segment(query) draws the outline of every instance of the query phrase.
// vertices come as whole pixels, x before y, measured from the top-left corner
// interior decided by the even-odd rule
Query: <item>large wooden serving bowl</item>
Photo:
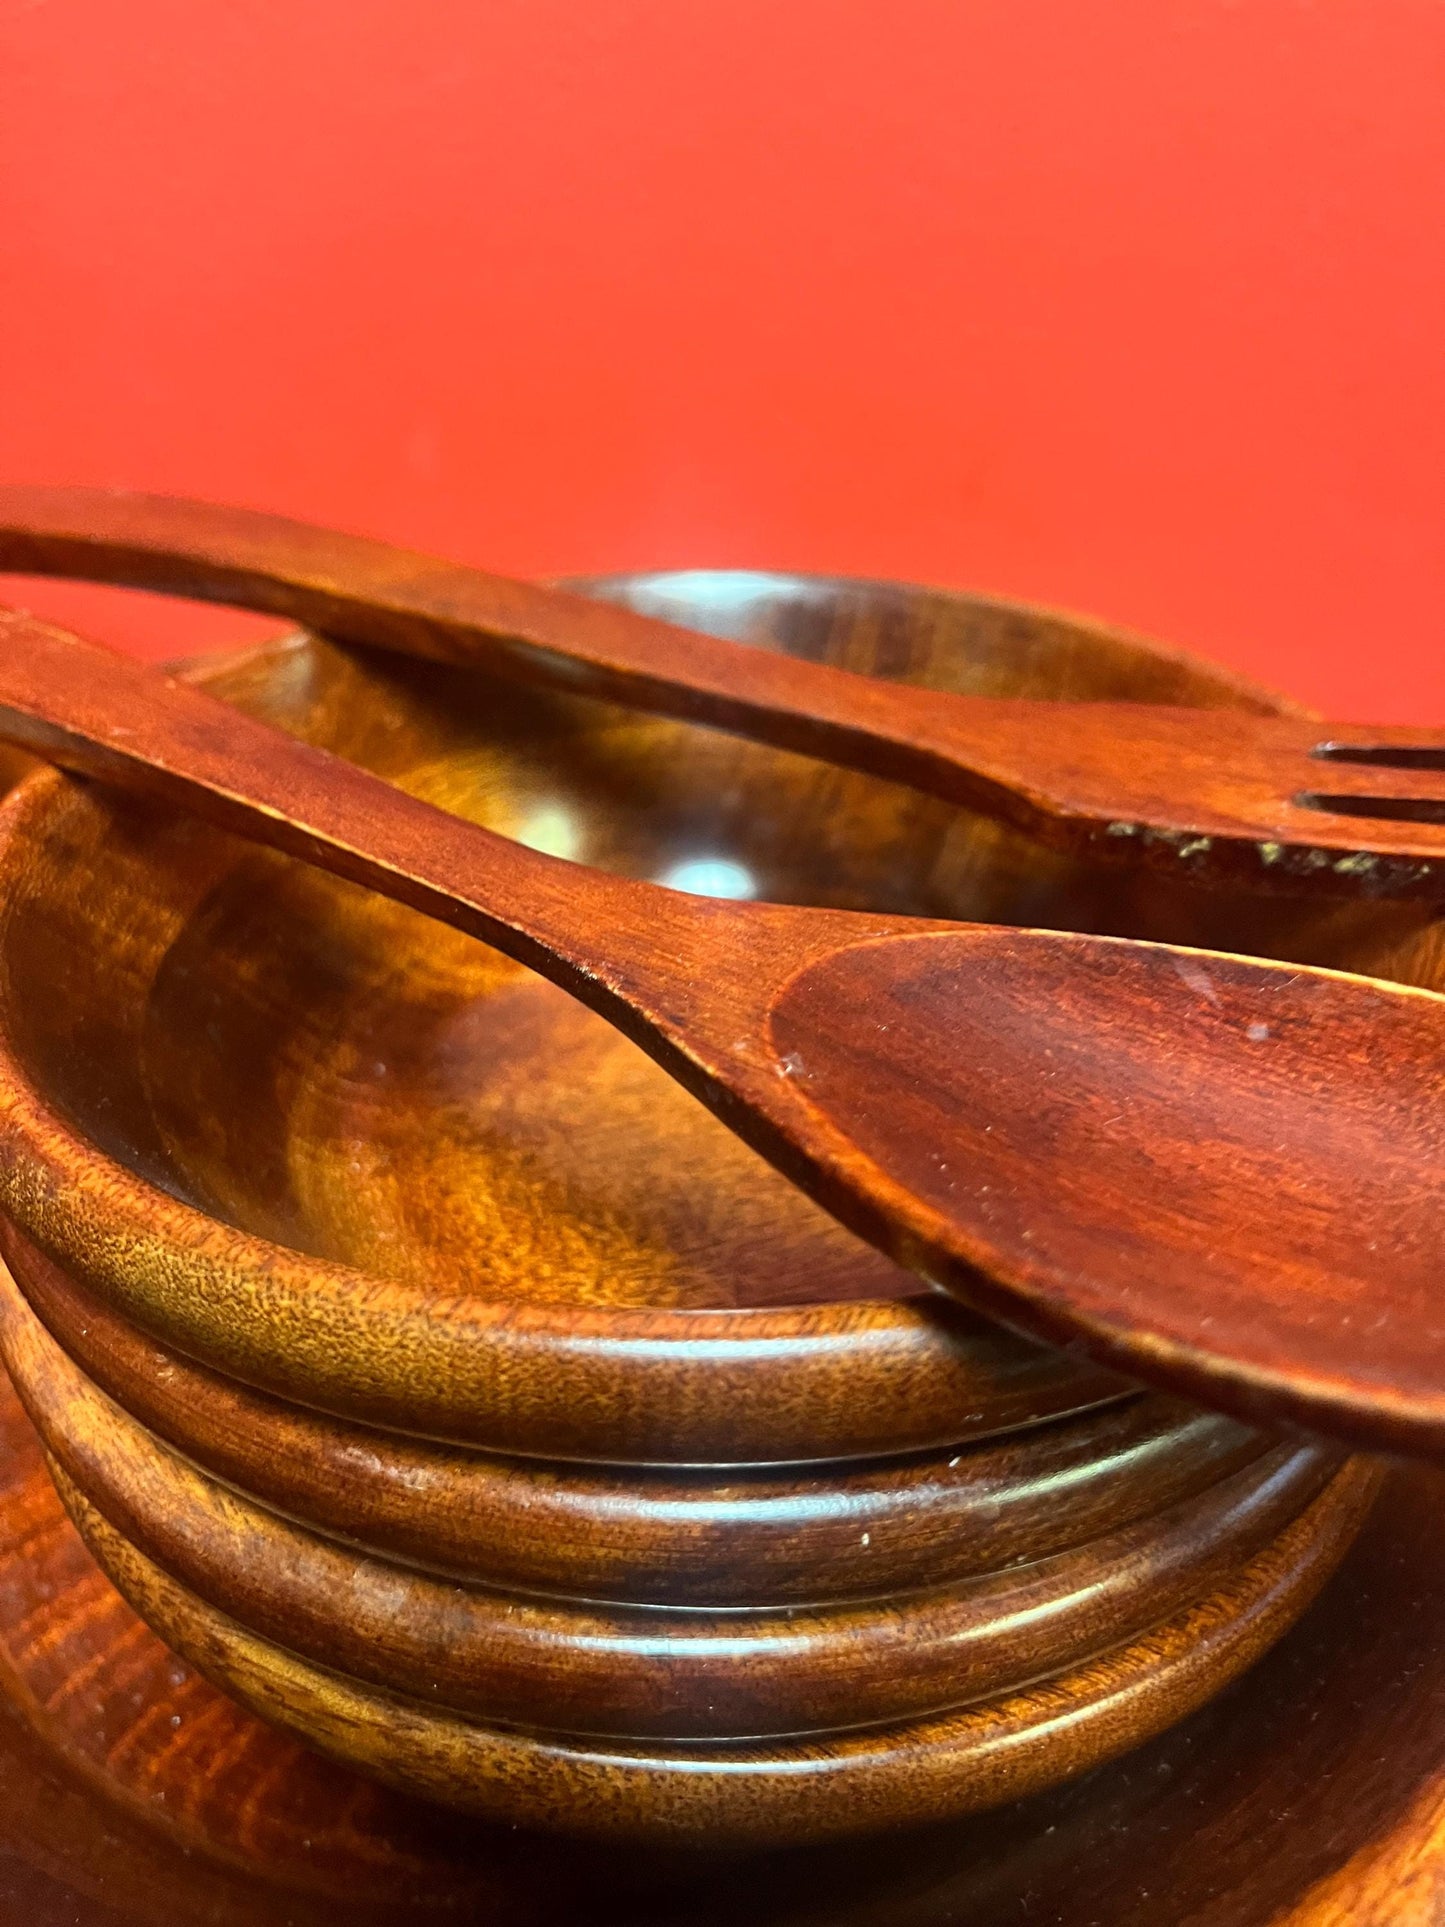
[[[494,1818],[672,1838],[797,1839],[962,1812],[1080,1770],[1167,1725],[1250,1662],[1305,1606],[1360,1524],[1374,1474],[1153,1397],[937,1300],[802,1199],[596,1017],[470,939],[186,820],[42,772],[0,811],[0,1203],[8,1214],[5,1352],[74,1520],[114,1583],[177,1650],[270,1720],[386,1779]],[[1434,954],[1422,912],[1245,901],[1046,856],[1009,832],[887,785],[690,727],[299,637],[198,671],[216,692],[458,811],[554,851],[678,884],[837,904],[1104,929],[1407,971]],[[881,674],[1002,693],[1267,705],[1267,697],[1137,642],[1021,609],[870,585],[692,575],[610,586],[646,607]]]

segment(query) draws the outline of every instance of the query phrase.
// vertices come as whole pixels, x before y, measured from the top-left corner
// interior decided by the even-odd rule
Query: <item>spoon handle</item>
[[[0,736],[62,767],[174,805],[254,842],[271,846],[468,932],[545,975],[635,1033],[636,1007],[649,1008],[661,989],[676,995],[701,969],[693,947],[718,909],[735,918],[767,913],[765,905],[717,905],[550,857],[414,798],[354,764],[285,735],[190,686],[31,617],[0,608]]]

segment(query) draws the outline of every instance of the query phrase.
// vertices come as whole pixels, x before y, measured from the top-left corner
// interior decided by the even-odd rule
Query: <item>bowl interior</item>
[[[420,916],[166,812],[44,773],[11,798],[1,873],[0,969],[17,1054],[46,1099],[104,1154],[236,1228],[394,1280],[493,1299],[718,1308],[898,1296],[917,1283],[831,1222],[671,1084],[634,1045],[525,969]],[[541,849],[636,876],[715,893],[1145,935],[1416,974],[1434,969],[1426,920],[1416,909],[1310,906],[1235,897],[1060,859],[997,826],[893,786],[709,731],[562,694],[515,690],[482,675],[361,654],[304,635],[198,671],[219,695],[378,771],[409,790]],[[1261,692],[1138,642],[1045,614],[938,593],[811,579],[692,572],[591,584],[594,591],[756,643],[942,689],[1266,707]]]

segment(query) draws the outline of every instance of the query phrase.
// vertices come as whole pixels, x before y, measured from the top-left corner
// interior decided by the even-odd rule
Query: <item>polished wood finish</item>
[[[20,1205],[60,1257],[144,1325],[237,1376],[334,1411],[507,1450],[597,1459],[716,1462],[823,1459],[941,1445],[1118,1396],[1118,1382],[942,1302],[808,1205],[621,1038],[547,984],[433,923],[99,792],[39,779],[8,807],[6,969],[13,995],[0,1009],[6,1118],[36,1184]],[[731,857],[776,893],[834,901],[1165,924],[1191,935],[1264,927],[1279,947],[1330,948],[1416,927],[1402,909],[1310,910],[1207,900],[1057,865],[987,826],[907,794],[729,739],[410,664],[402,676],[308,640],[208,671],[218,692],[440,801],[522,836],[567,825],[591,860],[654,875],[701,849]],[[1089,662],[1108,680],[1145,673],[1077,634],[984,628],[973,604],[932,599],[915,611],[917,674],[959,675],[986,642],[991,675],[1087,690]],[[809,645],[895,652],[909,633],[900,607],[862,590]],[[422,1370],[391,1343],[399,1323],[424,1345]],[[1196,672],[1197,685],[1221,701],[1230,687]],[[798,584],[798,606],[817,610],[815,586]]]
[[[153,1433],[235,1489],[345,1542],[442,1575],[577,1599],[751,1608],[888,1596],[1067,1551],[1176,1504],[1257,1460],[1271,1442],[1231,1419],[1158,1395],[1117,1400],[1087,1415],[925,1455],[791,1470],[676,1473],[628,1467],[606,1471],[483,1455],[351,1425],[253,1391],[155,1344],[78,1287],[12,1229],[0,1223],[0,1247],[32,1308],[89,1377]]]
[[[788,1085],[835,1129],[833,1157],[864,1162],[880,1210],[906,1196],[925,1268],[971,1302],[1062,1344],[1083,1342],[1099,1357],[1262,1422],[1291,1419],[1370,1447],[1445,1455],[1445,1325],[1439,1317],[1438,1230],[1445,1217],[1445,1117],[1439,1107],[1445,1000],[1434,993],[1211,954],[993,933],[986,939],[947,935],[844,948],[797,974],[771,1008],[770,1037],[779,1062],[796,1065]],[[927,1263],[946,1247],[952,1269]],[[969,1241],[948,1234],[967,1217]],[[845,1215],[836,1193],[814,1191]]]
[[[79,1373],[5,1281],[0,1343],[13,1380],[54,1461],[115,1528],[186,1587],[246,1627],[332,1670],[474,1718],[576,1734],[689,1739],[822,1732],[943,1712],[1057,1672],[1138,1635],[1228,1578],[1297,1516],[1335,1469],[1327,1456],[1308,1448],[1281,1447],[1187,1501],[1068,1552],[952,1586],[839,1607],[724,1614],[556,1603],[439,1581],[325,1541],[210,1480],[141,1429]],[[867,1565],[871,1547],[858,1535],[856,1562]]]
[[[583,1834],[697,1843],[798,1842],[939,1819],[1013,1799],[1097,1763],[1179,1718],[1260,1656],[1313,1597],[1358,1530],[1378,1487],[1378,1473],[1361,1461],[1351,1462],[1302,1515],[1228,1584],[1139,1639],[1053,1680],[987,1704],[909,1724],[774,1743],[669,1746],[557,1738],[475,1723],[320,1669],[253,1634],[179,1584],[114,1528],[52,1459],[50,1473],[93,1554],[120,1591],[187,1661],[284,1730],[397,1786],[491,1818],[561,1828]]]
[[[1162,945],[703,898],[604,873],[519,845],[393,789],[361,769],[232,712],[205,694],[26,617],[0,614],[0,730],[25,747],[288,853],[482,939],[550,979],[618,1027],[784,1174],[890,1257],[1029,1332],[1252,1418],[1299,1421],[1367,1446],[1445,1454],[1445,1328],[1434,1318],[1436,1234],[1445,1206],[1445,1129],[1434,1101],[1445,1040],[1445,999],[1410,988]]]
[[[353,1211],[278,1225],[261,1201],[259,1238],[238,1229],[219,1236],[211,1213],[147,1180],[170,1173],[145,1110],[101,1105],[93,1115],[102,1149],[27,1075],[24,1057],[37,1041],[41,1074],[49,1070],[56,1004],[0,1008],[22,1031],[19,1057],[0,1047],[1,1133],[20,1154],[6,1202],[35,1238],[97,1294],[178,1347],[246,1381],[321,1409],[420,1434],[548,1457],[650,1463],[725,1464],[865,1457],[984,1436],[1121,1396],[1115,1376],[1016,1340],[973,1313],[907,1295],[907,1276],[842,1250],[782,1181],[761,1184],[745,1162],[739,1175],[754,1216],[737,1228],[742,1265],[760,1245],[764,1288],[780,1256],[794,1260],[793,1284],[819,1294],[821,1303],[729,1305],[728,1292],[751,1281],[698,1266],[695,1287],[718,1290],[717,1310],[668,1303],[713,1212],[658,1221],[625,1196],[620,1236],[588,1214],[577,1231],[544,1215],[568,1195],[544,1181],[538,1201],[488,1182],[490,1145],[454,1122],[449,1149],[460,1180],[476,1170],[481,1208],[458,1226],[483,1238],[474,1283],[460,1291],[437,1272],[456,1257],[447,1216],[408,1212],[388,1239],[365,1248],[380,1276],[329,1256],[358,1224],[380,1181],[377,1218],[392,1231],[390,1133],[382,1132],[369,1183],[358,1187],[347,1150],[366,1119],[347,1119],[333,1168]],[[674,1124],[682,1178],[733,1176],[710,1131],[690,1125],[686,1099],[622,1115],[646,1155]],[[569,1035],[543,997],[526,1057]],[[563,1096],[581,1103],[596,1055],[583,1053]],[[524,1259],[540,1247],[540,1275],[517,1264],[513,1228],[533,1231]],[[439,1136],[434,1113],[405,1148],[413,1159]],[[221,1113],[228,1128],[266,1130],[268,1115]],[[235,1176],[269,1178],[274,1162],[232,1164]],[[412,1101],[430,1096],[424,1063]],[[638,1082],[624,1059],[623,1096]],[[116,1093],[145,1105],[144,1087]],[[74,898],[65,921],[89,915]],[[635,1302],[650,1285],[663,1303]],[[41,814],[52,798],[31,792]]]
[[[1021,1918],[1050,1927],[1159,1927],[1165,1920],[1224,1927],[1431,1927],[1445,1888],[1445,1650],[1436,1604],[1445,1576],[1437,1474],[1397,1474],[1338,1576],[1295,1631],[1243,1680],[1169,1732],[1076,1782],[971,1819],[811,1849],[684,1857],[489,1828],[363,1781],[261,1724],[216,1692],[134,1620],[86,1555],[65,1519],[12,1394],[0,1386],[0,1918],[10,1927],[152,1927],[203,1919],[220,1927],[321,1927],[340,1908],[365,1927],[406,1927],[481,1916],[501,1927],[546,1927],[564,1917],[584,1927],[859,1927],[930,1927]]]
[[[389,1796],[333,1770],[262,1730],[148,1644],[67,1538],[22,1437],[6,1435],[5,1492],[29,1496],[0,1513],[0,1673],[13,1663],[54,1710],[41,1717],[65,1755],[136,1815],[79,1825],[58,1845],[75,1798],[45,1798],[15,1779],[0,1716],[0,1768],[11,1796],[0,1829],[13,1817],[26,1850],[84,1886],[102,1877],[129,1917],[310,1921],[342,1895],[358,1919],[1225,1918],[1214,1909],[1220,1894],[1245,1910],[1229,1919],[1274,1919],[1280,1893],[1303,1893],[1324,1868],[1334,1897],[1395,1893],[1401,1868],[1429,1869],[1429,1786],[1419,1779],[1420,1800],[1398,1797],[1425,1758],[1407,1743],[1394,1780],[1361,1712],[1376,1701],[1422,1713],[1430,1704],[1428,1663],[1401,1647],[1399,1671],[1368,1672],[1367,1654],[1389,1652],[1434,1622],[1412,1609],[1388,1548],[1400,1542],[1401,1509],[1391,1513],[1396,1541],[1371,1535],[1366,1576],[1312,1647],[1311,1677],[1265,1664],[1243,1699],[1235,1693],[1166,1738],[1064,1793],[891,1844],[739,1860],[709,1858],[698,1876],[653,1855],[569,1851],[553,1840],[533,1851],[524,1835],[447,1836],[435,1809],[388,1806]],[[455,1142],[457,1111],[437,1097],[460,1080],[476,1102],[509,1061],[494,1055],[461,1059],[486,1032],[462,1031],[450,1019],[453,997],[525,1046],[544,1050],[552,1037],[566,1046],[551,1058],[546,1083],[567,1083],[582,1059],[600,1110],[629,1088],[609,1070],[630,1048],[538,984],[537,1003],[499,1000],[473,946],[452,947],[447,933],[322,882],[288,896],[270,862],[44,778],[35,789],[46,831],[6,898],[0,950],[15,987],[33,989],[16,1039],[46,1095],[45,1119],[84,1132],[74,1175],[110,1226],[97,1146],[136,1160],[180,1198],[204,1198],[230,1222],[298,1240],[301,1251],[355,1252],[370,1234],[383,1280],[402,1264],[413,1278],[455,1280],[460,1246],[436,1238],[451,1199],[485,1189],[487,1167]],[[845,778],[809,809],[811,771],[704,734],[607,718],[610,734],[561,740],[555,764],[538,723],[548,727],[572,708],[528,698],[526,762],[529,808],[539,780],[565,796],[568,777],[585,790],[616,769],[608,818],[627,822],[626,836],[598,855],[653,875],[673,859],[647,844],[662,792],[653,783],[636,792],[641,810],[627,823],[634,775],[677,771],[702,799],[726,798],[721,818],[692,817],[686,835],[714,851],[729,841],[755,872],[774,861],[763,838],[784,834],[803,855],[791,890],[846,903],[892,893],[897,907],[1015,915],[1030,893],[1037,912],[1215,943],[1232,919],[1245,940],[1290,953],[1382,966],[1429,981],[1437,953],[1428,926],[1401,920],[1401,911],[1328,914],[1172,894],[1140,877],[1130,889],[1015,849],[994,830]],[[799,1243],[802,1202],[714,1129],[717,1163],[703,1165],[733,1196],[759,1200],[732,1232],[747,1229],[732,1273],[689,1257],[671,1271],[643,1269],[655,1248],[638,1245],[625,1268],[586,1262],[585,1247],[562,1247],[575,1270],[559,1277],[594,1309],[768,1302],[813,1320],[837,1344],[844,1315],[885,1308],[864,1303],[793,1302],[888,1274],[817,1218]],[[461,685],[436,684],[428,736],[397,726],[424,685],[370,679],[372,672],[313,644],[265,653],[223,673],[249,699],[292,727],[363,738],[363,761],[393,758],[402,781],[434,785],[444,768],[452,799],[495,820],[507,785],[490,782],[509,694],[500,685],[485,690],[489,764],[458,758],[445,730],[471,726]],[[861,646],[875,610],[895,668],[901,639],[930,646],[881,592],[794,584],[767,609],[766,622],[806,618],[805,647]],[[656,1103],[673,1157],[647,1160],[651,1189],[665,1198],[675,1177],[698,1172],[703,1132],[713,1127],[663,1081],[649,1083],[647,1104],[614,1108],[604,1158],[576,1170],[593,1174],[645,1142],[636,1129]],[[1103,671],[1102,650],[1075,635],[1064,649],[1025,623],[1014,633],[993,629],[994,615],[934,599],[929,622],[945,628],[953,619],[999,648],[1006,673],[1087,680]],[[431,1126],[426,1146],[432,1180],[424,1217],[390,1217],[366,1135],[414,1102]],[[315,1097],[327,1090],[328,1061],[344,1098],[345,1139],[333,1158],[293,1155],[307,1140],[324,1153],[326,1128]],[[1312,1777],[1308,1796],[1284,1819],[1272,1797],[1288,1781],[1291,1742],[1300,1735]],[[396,1052],[396,1028],[445,1044],[448,1084],[417,1076],[426,1054]],[[381,1107],[360,1109],[380,1024],[393,1026]],[[99,893],[115,903],[102,949],[87,948],[85,913]],[[1343,1672],[1339,1719],[1310,1702],[1313,1681]],[[310,1139],[267,1135],[305,1092]],[[1223,1853],[1172,1853],[1169,1841],[1222,1829]],[[928,673],[972,674],[983,661],[945,649]],[[1240,1715],[1261,1706],[1257,1772],[1234,1743],[1256,1727]],[[388,1132],[377,1144],[409,1174],[424,1167]],[[26,1927],[49,1905],[43,1880],[24,1888]],[[724,581],[716,618],[737,621],[741,601]],[[539,1305],[521,1269],[507,1284],[526,1310]],[[1141,1824],[1118,1852],[1121,1796]],[[1142,1400],[1070,1424],[1123,1423]],[[587,1129],[571,1122],[555,1143],[585,1152]],[[515,1131],[529,1113],[503,1108],[490,1130]],[[91,1924],[90,1902],[70,1902],[65,1925]],[[590,1026],[609,1072],[577,1048]],[[766,1257],[775,1242],[786,1251],[770,1294]],[[1150,1825],[1156,1813],[1179,1816],[1174,1836]],[[326,1020],[297,1026],[311,998]],[[1209,1754],[1192,1737],[1203,1724],[1216,1737]],[[1329,1801],[1342,1776],[1351,1791],[1344,1807]],[[1203,1887],[1190,1887],[1190,1867],[1208,1864]],[[1375,1828],[1367,1867],[1354,1849]],[[1142,1859],[1150,1892],[1132,1899]],[[142,1101],[130,1096],[131,1064],[141,1076]],[[538,1219],[530,1251],[557,1216]],[[66,1247],[71,1262],[87,1250],[83,1237]],[[1260,1793],[1241,1824],[1237,1803]],[[1216,1774],[1201,1801],[1201,1767]]]
[[[13,488],[0,493],[0,563],[29,572],[79,575],[216,599],[283,614],[329,634],[587,692],[745,733],[762,741],[902,781],[954,803],[992,812],[1052,845],[1226,880],[1341,894],[1441,896],[1445,837],[1445,731],[1330,726],[1268,716],[1100,706],[1083,732],[1051,706],[938,697],[778,655],[743,655],[723,640],[675,630],[632,612],[256,512],[115,492]]]

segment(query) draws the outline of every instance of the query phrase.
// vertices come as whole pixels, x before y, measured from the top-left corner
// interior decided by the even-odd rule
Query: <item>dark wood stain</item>
[[[818,1927],[930,1927],[1028,1917],[1046,1927],[1149,1927],[1184,1918],[1204,1927],[1390,1927],[1429,1914],[1445,1887],[1445,1781],[1441,1769],[1445,1650],[1435,1605],[1445,1574],[1437,1532],[1438,1476],[1397,1474],[1346,1566],[1294,1634],[1244,1680],[1168,1733],[1074,1783],[974,1818],[808,1849],[682,1856],[488,1827],[359,1778],[261,1723],[210,1687],[133,1618],[80,1546],[42,1469],[34,1438],[7,1387],[0,1394],[0,1919],[31,1927],[146,1927],[203,1918],[219,1927],[324,1927],[340,1907],[365,1927],[412,1927],[481,1915],[505,1927],[540,1927],[566,1917],[589,1927]]]
[[[1328,1454],[1283,1446],[1189,1499],[1066,1553],[959,1583],[838,1606],[730,1613],[547,1601],[434,1579],[322,1539],[217,1484],[139,1428],[75,1368],[7,1286],[0,1341],[14,1383],[56,1463],[115,1528],[190,1590],[250,1629],[340,1673],[480,1720],[576,1734],[687,1739],[827,1732],[932,1714],[1010,1691],[1133,1639],[1227,1578],[1283,1531],[1334,1472]],[[858,1533],[851,1562],[866,1569],[872,1549]]]
[[[885,1596],[1063,1552],[1171,1506],[1260,1458],[1270,1439],[1226,1417],[1158,1395],[1117,1399],[1089,1414],[919,1456],[782,1469],[683,1472],[502,1458],[361,1427],[259,1393],[156,1345],[78,1287],[13,1230],[0,1224],[0,1245],[33,1309],[95,1383],[192,1462],[289,1517],[308,1521],[345,1542],[432,1572],[545,1594],[659,1604],[757,1607]]]
[[[1015,1799],[1138,1743],[1194,1708],[1261,1655],[1314,1596],[1361,1525],[1379,1477],[1362,1462],[1348,1466],[1297,1520],[1226,1585],[1136,1640],[1047,1682],[978,1706],[901,1726],[767,1743],[674,1746],[552,1736],[462,1719],[395,1692],[382,1692],[295,1656],[205,1603],[119,1533],[52,1459],[50,1473],[94,1556],[125,1597],[176,1651],[235,1698],[309,1743],[402,1788],[496,1819],[674,1844],[797,1842],[940,1819]]]

